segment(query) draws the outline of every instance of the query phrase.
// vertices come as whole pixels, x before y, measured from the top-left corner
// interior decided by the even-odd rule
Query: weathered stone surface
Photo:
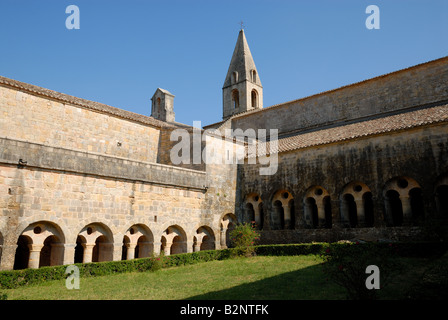
[[[223,90],[224,121],[207,127],[221,130],[228,129],[279,129],[278,149],[278,167],[274,175],[260,175],[260,169],[266,164],[252,163],[250,158],[239,164],[232,158],[243,142],[200,130],[199,144],[195,144],[197,131],[189,126],[174,122],[171,94],[168,100],[168,114],[158,113],[157,117],[167,122],[5,78],[0,76],[0,270],[95,261],[130,259],[162,253],[168,254],[220,248],[230,245],[228,233],[237,222],[255,221],[262,230],[262,243],[271,243],[350,240],[414,240],[447,236],[422,227],[429,225],[444,226],[448,219],[448,57],[323,93],[259,110],[262,106],[262,87],[246,41],[240,33],[242,50],[231,64]],[[174,164],[170,152],[178,141],[171,141],[171,132],[184,129],[189,140],[190,162]],[[240,110],[231,109],[230,92],[238,86],[240,97]],[[250,90],[259,89],[258,106],[253,106]],[[241,67],[237,81],[232,81],[233,69]],[[200,150],[200,162],[193,161],[193,151]],[[202,156],[213,150],[206,160]]]

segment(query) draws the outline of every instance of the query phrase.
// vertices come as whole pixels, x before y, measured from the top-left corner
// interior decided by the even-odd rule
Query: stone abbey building
[[[99,103],[78,98],[0,76],[0,269],[4,270],[97,261],[131,259],[161,253],[170,254],[222,248],[228,245],[228,232],[237,222],[256,221],[264,243],[284,243],[349,239],[382,240],[418,240],[427,238],[424,227],[431,221],[438,225],[448,221],[448,56],[350,85],[296,100],[263,108],[263,87],[244,34],[241,29],[223,87],[223,121],[198,129],[175,122],[174,95],[163,89],[157,89],[152,98],[152,115],[148,117]],[[189,134],[192,151],[197,147],[195,134],[200,133],[200,151],[216,144],[214,156],[228,159],[230,151],[243,148],[247,154],[243,161],[216,163],[206,161],[176,162],[172,156],[179,140],[172,137],[180,130]],[[244,132],[253,129],[277,130],[277,137],[268,134],[267,140],[240,139],[224,133],[226,129]],[[260,175],[260,170],[274,154],[278,162],[272,175]],[[248,155],[252,147],[276,146],[254,161]]]

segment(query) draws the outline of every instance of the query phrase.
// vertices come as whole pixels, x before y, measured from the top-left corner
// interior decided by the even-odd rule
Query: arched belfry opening
[[[239,95],[239,91],[237,89],[233,89],[235,90],[232,90],[232,103],[233,109],[238,109],[240,105]]]
[[[258,94],[256,90],[254,88],[251,92],[251,107],[254,109],[258,108]]]

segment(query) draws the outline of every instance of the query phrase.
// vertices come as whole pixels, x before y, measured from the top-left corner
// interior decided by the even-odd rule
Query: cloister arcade
[[[69,233],[52,221],[39,221],[28,225],[18,237],[13,269],[35,268],[75,263],[83,263],[133,259],[148,257],[162,253],[166,255],[224,248],[229,244],[229,233],[234,227],[237,222],[237,217],[231,213],[227,213],[221,219],[218,231],[206,225],[201,225],[193,232],[186,232],[180,225],[171,225],[158,235],[145,224],[140,223],[131,225],[124,233],[116,234],[104,223],[94,222],[83,227],[76,236],[76,243],[70,243],[65,236]],[[1,259],[3,240],[2,232],[0,232],[0,264]]]
[[[424,198],[422,186],[414,179],[402,176],[393,177],[386,182],[380,191],[373,192],[368,185],[360,181],[353,181],[342,186],[338,193],[334,193],[319,185],[314,185],[306,189],[301,196],[283,188],[274,192],[265,200],[257,192],[252,192],[247,195],[242,206],[244,210],[242,220],[255,221],[258,228],[264,230],[279,230],[303,228],[332,228],[336,222],[343,228],[367,228],[375,226],[375,219],[381,218],[386,227],[396,227],[414,225],[419,225],[428,214],[425,210],[425,201],[432,201],[436,212],[430,213],[432,217],[448,220],[448,173],[436,178],[432,187],[432,199]],[[162,253],[166,255],[204,250],[210,250],[229,247],[230,241],[229,234],[238,222],[237,216],[231,212],[221,216],[215,229],[207,225],[200,225],[194,229],[186,230],[181,225],[173,224],[162,230],[154,230],[142,223],[133,224],[121,233],[113,232],[111,228],[102,222],[92,222],[81,228],[75,236],[69,234],[64,228],[53,221],[36,221],[24,228],[17,240],[13,268],[18,269],[67,264],[122,260],[148,257]],[[0,229],[0,267],[4,242],[3,234]],[[380,206],[381,215],[374,215],[374,206]],[[335,213],[331,211],[338,208]]]
[[[417,181],[409,177],[401,176],[389,179],[383,186],[379,193],[375,195],[368,185],[360,181],[353,181],[344,185],[339,192],[332,194],[325,187],[318,185],[309,186],[301,195],[295,195],[289,190],[283,189],[273,192],[272,196],[266,196],[267,200],[263,199],[258,192],[250,192],[245,198],[243,221],[269,221],[269,226],[257,223],[263,230],[279,230],[304,228],[331,228],[336,224],[344,228],[362,228],[375,227],[375,220],[380,218],[386,227],[397,227],[421,224],[425,217],[425,204],[422,188]],[[435,212],[432,216],[448,220],[448,173],[437,178],[433,188],[433,197]],[[375,205],[381,208],[375,208],[382,213],[375,217],[374,211]],[[301,208],[294,208],[294,203],[301,204]],[[335,213],[331,211],[336,208],[340,209]]]

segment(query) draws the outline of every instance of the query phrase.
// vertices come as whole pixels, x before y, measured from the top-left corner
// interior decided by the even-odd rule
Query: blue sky
[[[315,1],[269,0],[181,0],[175,1],[51,0],[0,0],[0,75],[141,114],[150,115],[150,99],[159,86],[175,94],[174,105],[177,121],[190,125],[199,120],[205,125],[220,121],[222,116],[222,87],[237,38],[240,20],[244,22],[246,35],[264,90],[264,107],[326,91],[448,55],[448,0],[368,0]],[[65,27],[66,7],[73,4],[80,8],[80,30],[69,30]],[[365,27],[366,7],[373,4],[380,8],[380,30],[369,30]]]

